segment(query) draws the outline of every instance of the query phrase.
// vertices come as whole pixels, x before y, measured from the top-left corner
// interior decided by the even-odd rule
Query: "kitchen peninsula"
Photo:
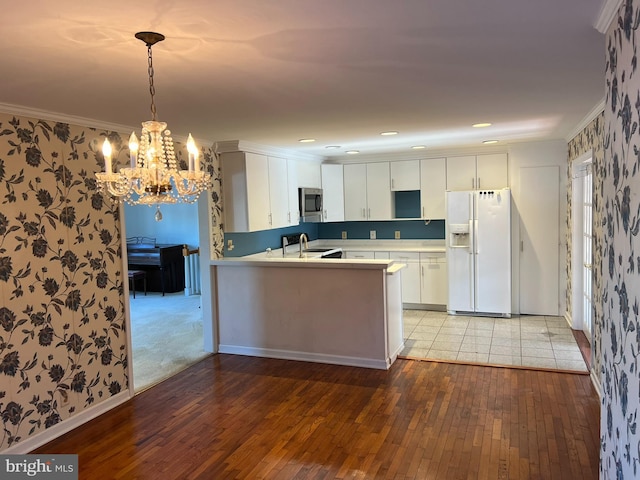
[[[296,254],[284,256],[276,252],[245,257],[228,258],[212,261],[212,299],[217,322],[218,352],[223,353],[248,355],[384,369],[388,369],[404,346],[402,325],[401,270],[404,266],[391,260],[366,260],[324,259],[311,255],[302,259]]]

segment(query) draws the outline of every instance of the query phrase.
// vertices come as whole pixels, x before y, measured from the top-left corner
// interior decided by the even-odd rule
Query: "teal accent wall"
[[[424,220],[399,220],[397,221],[364,221],[321,223],[303,223],[297,226],[246,233],[224,233],[224,257],[237,257],[262,252],[269,248],[276,249],[281,247],[281,236],[286,234],[303,233],[307,234],[309,241],[319,239],[342,239],[342,232],[347,231],[347,239],[370,239],[370,230],[376,230],[376,239],[387,240],[395,238],[395,231],[400,231],[401,240],[445,239],[445,220],[433,220],[427,225]],[[228,250],[228,240],[233,240],[234,250]]]
[[[237,257],[263,252],[268,248],[276,249],[281,248],[281,236],[297,233],[306,233],[308,237],[309,241],[318,239],[318,223],[301,223],[300,225],[276,229],[244,233],[224,233],[223,257]],[[232,251],[228,249],[228,241],[232,239],[234,247]]]
[[[370,230],[376,230],[376,239],[383,240],[395,239],[395,231],[400,231],[400,238],[413,240],[424,239],[445,239],[445,220],[433,220],[425,226],[425,220],[399,220],[397,221],[364,221],[342,222],[326,223],[318,224],[318,238],[325,239],[342,239],[342,232],[347,231],[347,239],[370,239]]]

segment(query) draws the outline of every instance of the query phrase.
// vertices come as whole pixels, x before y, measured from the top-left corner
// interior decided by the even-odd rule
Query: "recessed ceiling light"
[[[477,128],[483,128],[488,127],[492,125],[491,123],[475,123],[477,124],[473,124],[472,127]]]
[[[316,141],[316,139],[312,138],[306,138],[298,140],[301,143],[311,143]]]
[[[424,145],[415,145],[410,148],[418,150],[419,149],[424,149],[427,147]]]
[[[493,144],[498,143],[498,140],[487,140],[483,141],[483,144]]]
[[[337,149],[342,148],[338,145],[329,145],[324,147],[327,149]]]
[[[385,136],[397,135],[400,132],[396,131],[384,131],[386,132],[381,132],[380,135]]]
[[[356,154],[361,153],[357,150],[349,150],[344,153],[351,154]]]

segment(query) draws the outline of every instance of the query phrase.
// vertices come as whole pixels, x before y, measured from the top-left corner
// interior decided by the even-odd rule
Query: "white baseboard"
[[[405,347],[405,345],[403,341],[394,353],[393,351],[387,363],[387,370],[394,363],[398,356],[402,351]]]
[[[125,390],[107,399],[102,402],[79,413],[63,421],[24,440],[17,443],[1,452],[3,454],[26,454],[87,422],[112,409],[125,402],[131,398],[129,390]]]
[[[590,372],[590,376],[592,384],[598,395],[599,399],[602,399],[602,393],[600,383],[597,377],[593,368],[592,368]]]
[[[567,322],[569,327],[573,329],[572,324],[572,318],[568,311],[566,311],[564,315],[564,317]]]
[[[378,369],[388,370],[387,361],[382,359],[374,359],[315,353],[253,347],[220,344],[218,348],[219,353],[244,355],[249,356],[261,357],[322,363]]]

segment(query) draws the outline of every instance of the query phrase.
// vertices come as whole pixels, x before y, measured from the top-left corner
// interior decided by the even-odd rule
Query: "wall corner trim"
[[[26,454],[101,415],[127,401],[132,398],[128,389],[117,394],[90,408],[28,438],[0,452],[2,454]]]
[[[605,34],[616,17],[620,7],[622,4],[622,0],[604,0],[601,9],[595,22],[594,27],[601,33]]]
[[[591,111],[580,121],[578,125],[571,130],[565,137],[565,139],[568,143],[587,127],[597,116],[604,112],[605,106],[605,99],[603,98],[598,104],[593,107]]]

